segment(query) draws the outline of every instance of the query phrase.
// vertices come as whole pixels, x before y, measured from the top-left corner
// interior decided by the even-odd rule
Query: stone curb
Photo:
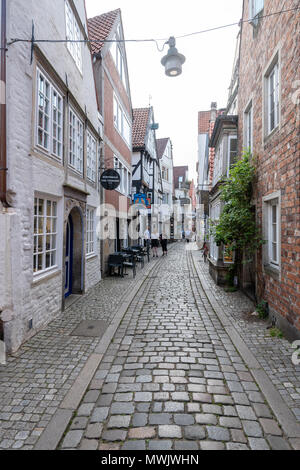
[[[100,340],[98,345],[92,353],[59,407],[46,427],[34,447],[34,450],[55,450],[62,438],[91,381],[97,369],[101,362],[106,351],[131,303],[147,279],[152,273],[161,263],[164,260],[160,257],[153,265],[146,274],[142,274],[137,283],[133,289],[129,288],[125,291],[125,295],[117,312],[113,320]],[[169,246],[170,251],[174,245]]]
[[[249,349],[237,330],[232,324],[230,320],[224,311],[219,305],[215,298],[211,295],[209,287],[204,277],[201,272],[197,262],[191,253],[191,258],[204,292],[207,298],[228,335],[244,361],[259,386],[274,414],[285,433],[288,438],[300,438],[300,425],[296,420],[281,396],[272,383],[264,370],[253,354]]]

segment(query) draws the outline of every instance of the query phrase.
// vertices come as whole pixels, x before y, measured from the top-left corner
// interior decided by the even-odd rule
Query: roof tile
[[[88,19],[88,25],[89,37],[90,39],[99,41],[107,39],[111,31],[117,17],[121,12],[120,8],[115,10],[111,11],[93,18]],[[99,42],[95,43],[91,42],[92,53],[95,54],[100,52],[105,42]]]

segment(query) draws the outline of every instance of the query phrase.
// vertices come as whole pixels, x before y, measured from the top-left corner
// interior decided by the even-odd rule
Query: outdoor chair
[[[136,273],[136,267],[135,258],[133,254],[131,253],[129,253],[130,255],[131,256],[123,260],[123,265],[125,268],[125,272],[126,270],[127,266],[128,267],[133,269],[133,276],[135,279]]]
[[[123,256],[119,254],[111,254],[108,259],[108,263],[109,275],[112,275],[112,270],[115,270],[113,269],[118,268],[118,274],[124,277],[124,268],[123,270],[124,265],[124,261],[125,261]]]
[[[136,261],[141,263],[141,266],[143,269],[144,265],[144,252],[143,247],[142,247],[138,245],[136,246],[132,246],[127,250],[134,250],[134,254],[136,259]]]

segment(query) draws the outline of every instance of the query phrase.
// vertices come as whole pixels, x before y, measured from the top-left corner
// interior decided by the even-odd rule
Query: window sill
[[[57,266],[56,266],[46,271],[40,273],[34,274],[33,280],[31,286],[32,284],[32,287],[39,285],[42,283],[47,281],[61,274],[61,270],[59,270]]]
[[[62,159],[62,157],[60,157],[52,153],[43,147],[36,144],[33,149],[34,153],[37,153],[47,157],[62,165],[63,164]]]
[[[275,133],[279,130],[279,124],[277,124],[277,125],[271,132],[264,136],[264,144],[267,144],[271,139]]]
[[[280,269],[279,265],[277,268],[275,265],[271,265],[270,263],[266,263],[265,265],[264,263],[264,272],[272,277],[277,280],[280,280]]]
[[[88,261],[98,257],[99,256],[95,253],[91,253],[91,254],[86,255],[86,260]]]

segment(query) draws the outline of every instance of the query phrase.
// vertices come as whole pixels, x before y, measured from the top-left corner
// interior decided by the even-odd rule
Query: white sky
[[[155,43],[126,43],[132,101],[134,108],[148,106],[150,94],[156,122],[160,125],[156,138],[170,137],[173,143],[174,165],[189,165],[189,177],[196,179],[197,143],[198,111],[208,110],[212,101],[216,101],[219,107],[226,106],[235,50],[238,27],[234,26],[218,31],[210,32],[177,40],[176,46],[179,52],[185,55],[186,59],[181,76],[172,78],[166,76],[160,60],[168,51],[167,45],[161,54],[157,49]],[[119,8],[121,8],[125,39],[168,38],[240,21],[242,14],[242,0],[90,0],[86,0],[88,18]],[[159,41],[160,49],[164,41]]]

